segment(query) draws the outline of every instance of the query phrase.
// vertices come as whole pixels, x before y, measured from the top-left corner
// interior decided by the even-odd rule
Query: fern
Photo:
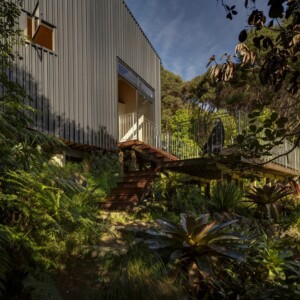
[[[30,294],[31,299],[34,300],[41,300],[39,299],[48,300],[62,300],[62,298],[59,293],[57,289],[54,281],[50,276],[49,274],[42,272],[36,272],[27,276],[23,283],[25,291]]]
[[[9,242],[9,233],[6,227],[2,225],[0,225],[0,298],[2,297],[4,292],[5,292],[5,285],[6,275],[9,269],[9,265],[10,259],[9,253],[7,249],[7,246]]]

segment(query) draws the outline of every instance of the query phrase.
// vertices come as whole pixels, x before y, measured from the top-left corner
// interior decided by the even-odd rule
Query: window
[[[144,83],[142,79],[135,73],[122,63],[119,60],[118,65],[118,74],[130,83],[135,87],[136,87],[138,91],[152,101],[154,101],[154,90]]]
[[[41,46],[50,50],[54,50],[54,26],[50,24],[42,19],[42,12],[39,7],[39,2],[38,2],[34,10],[33,14],[26,12],[26,27],[25,34],[29,40],[36,44]]]
[[[35,17],[27,16],[27,38],[37,44],[48,49],[53,50],[54,50],[54,28],[45,23],[45,22],[41,21]]]

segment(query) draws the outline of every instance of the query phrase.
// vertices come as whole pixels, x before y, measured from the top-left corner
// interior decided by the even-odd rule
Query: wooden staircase
[[[130,209],[139,204],[148,194],[152,183],[158,176],[160,169],[160,163],[175,160],[178,158],[162,150],[158,149],[139,141],[126,141],[118,145],[119,150],[133,153],[139,162],[140,170],[133,170],[125,172],[123,179],[118,183],[117,187],[113,188],[110,192],[101,208],[119,210]],[[151,166],[147,169],[141,170],[143,163]]]

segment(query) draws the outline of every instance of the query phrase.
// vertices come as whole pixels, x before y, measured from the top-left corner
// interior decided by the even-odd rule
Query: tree
[[[233,63],[231,55],[225,53],[226,61],[221,64],[217,64],[214,54],[211,58],[207,66],[211,66],[209,73],[216,83],[224,87],[228,83],[233,86],[237,83],[241,86],[234,92],[241,91],[241,99],[249,104],[250,111],[256,106],[259,112],[267,108],[274,111],[273,119],[266,119],[266,123],[255,127],[259,113],[250,114],[250,118],[253,125],[249,133],[244,132],[245,137],[241,137],[237,140],[243,143],[242,148],[246,151],[252,148],[257,156],[269,153],[272,144],[277,145],[287,138],[294,140],[295,148],[300,141],[299,112],[299,91],[298,93],[300,74],[299,68],[300,50],[300,4],[298,0],[268,0],[268,13],[255,8],[255,0],[245,0],[245,7],[251,10],[248,20],[248,26],[242,30],[239,36],[239,42],[235,49],[235,55],[240,59],[238,64]],[[225,9],[227,18],[232,19],[238,13],[234,6],[229,6],[226,0],[222,0],[221,3]],[[260,141],[262,139],[268,140],[268,147],[267,151]],[[251,89],[250,98],[245,96],[245,91]],[[267,25],[267,15],[271,20]],[[246,82],[242,83],[242,78],[247,78]],[[236,100],[233,94],[230,100]],[[258,86],[259,93],[254,89]],[[256,83],[255,88],[252,82]]]
[[[1,60],[0,62],[2,66],[6,66],[10,64],[10,61],[15,59],[19,57],[17,53],[14,49],[14,46],[20,42],[20,31],[17,26],[17,21],[20,14],[20,9],[22,4],[22,0],[10,1],[4,0],[0,0],[0,54]],[[3,73],[3,69],[1,68],[0,72]]]
[[[162,128],[169,130],[170,126],[169,121],[170,117],[174,115],[177,110],[181,108],[184,104],[181,91],[184,83],[181,77],[161,67],[161,88],[162,110]]]

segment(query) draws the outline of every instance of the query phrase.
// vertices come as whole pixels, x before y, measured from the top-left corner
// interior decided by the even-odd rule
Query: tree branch
[[[296,141],[294,145],[291,149],[286,152],[282,154],[278,155],[275,157],[265,162],[261,163],[254,163],[258,166],[264,165],[268,163],[272,162],[281,157],[286,156],[292,152],[297,148],[300,141],[300,134],[299,134]]]

